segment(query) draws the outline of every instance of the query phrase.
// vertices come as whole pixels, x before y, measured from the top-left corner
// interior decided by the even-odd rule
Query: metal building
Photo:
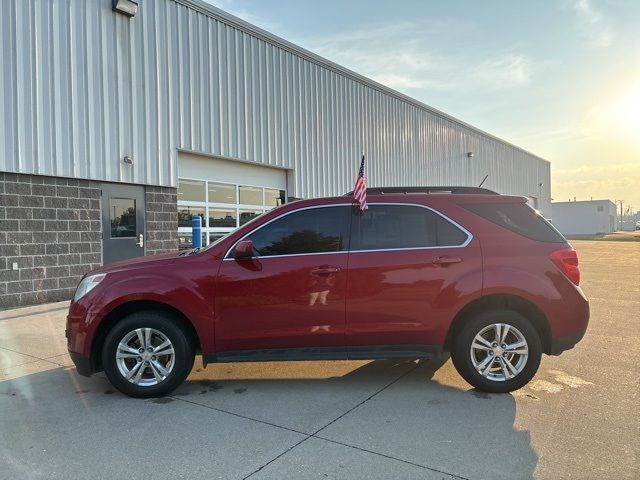
[[[615,232],[618,228],[618,221],[616,213],[616,206],[611,200],[589,200],[585,201],[552,202],[552,223],[562,234],[572,236],[605,234]]]
[[[112,10],[112,0],[4,0],[0,28],[0,134],[0,219],[0,307],[69,297],[80,275],[91,267],[126,257],[178,248],[178,235],[188,243],[188,218],[193,214],[203,215],[205,243],[289,197],[308,197],[341,194],[352,188],[362,149],[366,152],[368,185],[478,185],[487,174],[485,186],[502,193],[525,195],[546,217],[550,215],[550,167],[547,161],[417,101],[359,75],[198,0],[141,0],[133,18]]]

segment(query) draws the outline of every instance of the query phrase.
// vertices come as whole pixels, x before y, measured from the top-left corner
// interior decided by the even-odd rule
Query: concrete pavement
[[[76,374],[68,358],[64,338],[65,303],[0,312],[0,478],[190,478],[258,479],[309,478],[448,478],[487,479],[640,478],[640,243],[574,241],[581,258],[584,290],[591,301],[592,319],[587,335],[577,348],[558,357],[544,357],[539,373],[528,386],[510,395],[492,395],[474,391],[458,376],[448,358],[426,362],[407,361],[250,363],[211,365],[203,370],[199,358],[189,380],[169,398],[145,400],[130,399],[113,390],[102,373],[87,379]]]

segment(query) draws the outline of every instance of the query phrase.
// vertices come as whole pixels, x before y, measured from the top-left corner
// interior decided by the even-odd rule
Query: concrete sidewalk
[[[491,479],[638,478],[640,448],[638,410],[640,386],[640,245],[602,242],[575,242],[581,256],[585,291],[591,299],[593,319],[584,342],[560,357],[544,357],[538,376],[526,387],[510,395],[491,395],[472,390],[457,374],[448,359],[426,362],[403,361],[250,363],[212,365],[202,370],[199,358],[187,382],[169,398],[134,400],[115,392],[102,373],[89,378],[79,377],[70,365],[64,338],[65,303],[0,312],[0,478],[103,478],[206,479],[362,478]]]

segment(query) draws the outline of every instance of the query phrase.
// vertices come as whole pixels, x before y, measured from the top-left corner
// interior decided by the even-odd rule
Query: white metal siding
[[[594,200],[592,201],[564,202],[556,202],[552,203],[552,222],[557,229],[562,233],[566,235],[592,235],[602,233],[610,233],[616,231],[618,227],[615,204],[608,200]]]
[[[293,169],[289,194],[304,197],[338,194],[351,188],[363,147],[367,156],[368,183],[373,186],[435,184],[477,185],[488,172],[487,187],[506,193],[540,197],[540,210],[549,215],[550,170],[548,162],[316,56],[195,0],[141,0],[138,13],[133,19],[111,12],[111,0],[5,0],[0,28],[0,65],[0,170],[173,186],[177,184],[177,149]],[[133,156],[134,167],[121,164],[124,154]]]

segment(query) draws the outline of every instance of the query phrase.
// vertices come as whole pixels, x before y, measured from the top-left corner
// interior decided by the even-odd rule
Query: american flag
[[[361,211],[364,211],[368,209],[366,198],[366,184],[364,172],[364,166],[365,158],[363,154],[358,175],[354,189],[353,196],[354,196],[354,200],[358,202]]]

